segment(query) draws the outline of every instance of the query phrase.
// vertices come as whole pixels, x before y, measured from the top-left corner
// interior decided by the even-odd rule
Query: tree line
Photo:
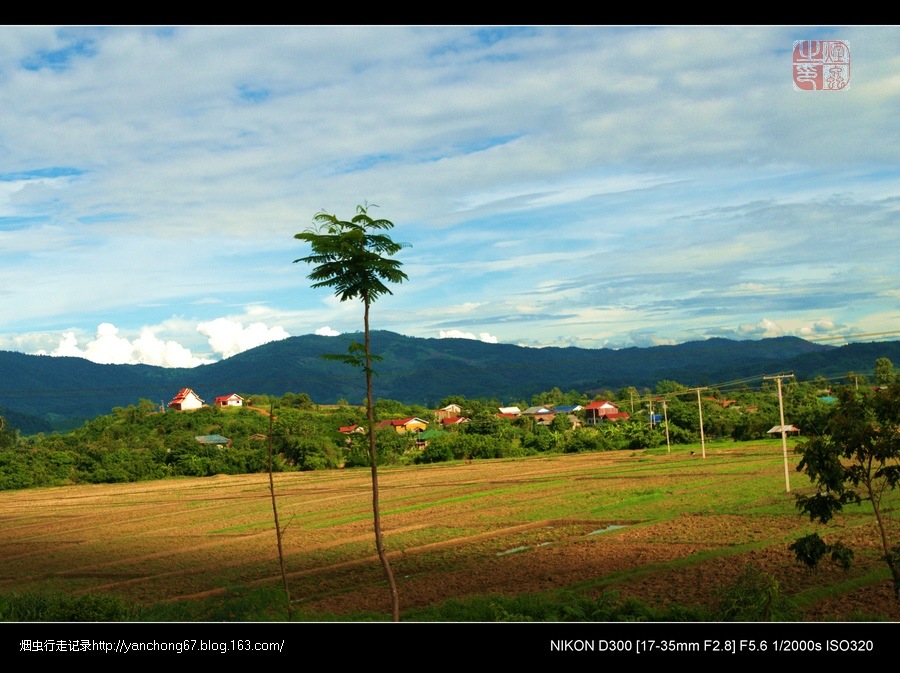
[[[161,411],[148,399],[98,417],[69,432],[21,436],[8,422],[0,421],[0,490],[65,484],[127,482],[171,477],[262,472],[267,469],[269,419],[263,411],[273,410],[274,469],[279,471],[369,467],[368,437],[358,434],[342,434],[338,428],[367,423],[365,405],[317,405],[306,393],[288,393],[280,397],[246,394],[256,408],[205,408],[191,412]],[[399,434],[393,428],[375,429],[378,465],[517,457],[541,454],[652,448],[666,445],[666,424],[651,422],[650,411],[662,416],[662,398],[666,401],[669,441],[674,445],[700,441],[700,412],[695,393],[675,381],[660,381],[652,391],[632,388],[601,392],[593,398],[608,400],[631,418],[590,427],[574,427],[572,417],[583,424],[584,413],[559,414],[546,426],[529,416],[507,419],[498,417],[499,406],[572,405],[590,402],[584,393],[552,389],[523,400],[505,401],[448,396],[438,406],[457,404],[468,421],[447,430],[429,432],[426,444],[415,433]],[[704,436],[710,440],[757,440],[772,436],[766,432],[780,422],[774,384],[766,382],[761,387],[722,391],[713,388],[701,391]],[[828,395],[837,391],[827,380],[789,381],[784,384],[785,419],[808,436],[822,434],[835,405]],[[433,409],[377,398],[372,405],[375,421],[415,416],[429,422],[430,430],[439,426]],[[200,444],[195,436],[220,434],[231,440],[228,445]],[[850,388],[871,387],[872,382],[855,375],[850,380]],[[887,380],[886,363],[882,363],[878,381]]]

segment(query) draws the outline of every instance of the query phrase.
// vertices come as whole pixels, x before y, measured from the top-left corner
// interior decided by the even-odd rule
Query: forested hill
[[[709,385],[784,371],[794,371],[800,379],[839,376],[851,371],[871,373],[876,359],[883,356],[900,363],[900,342],[859,343],[838,347],[821,345],[790,337],[748,341],[712,339],[669,346],[624,349],[532,348],[462,339],[422,339],[379,330],[372,334],[373,351],[384,358],[376,364],[375,396],[433,407],[445,396],[457,394],[472,398],[495,398],[504,403],[522,400],[555,387],[586,392],[626,387],[651,388],[660,380],[673,380],[689,386]],[[113,407],[135,404],[142,398],[167,405],[180,388],[190,387],[209,404],[216,395],[305,392],[317,403],[332,403],[342,398],[356,404],[364,398],[363,372],[319,357],[325,353],[345,353],[352,339],[361,340],[361,334],[332,337],[305,335],[267,344],[219,362],[190,369],[171,369],[142,365],[101,365],[77,358],[59,358],[0,351],[0,408],[11,424],[26,433],[44,431],[109,412]]]

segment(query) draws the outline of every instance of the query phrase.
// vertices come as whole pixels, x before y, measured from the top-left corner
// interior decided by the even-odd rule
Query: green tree
[[[811,437],[797,448],[802,457],[797,469],[806,473],[817,488],[814,494],[797,496],[797,507],[813,521],[828,522],[848,504],[859,504],[865,500],[870,502],[877,525],[885,560],[892,574],[895,594],[900,600],[900,546],[892,545],[889,536],[889,524],[885,519],[888,514],[883,507],[883,497],[900,485],[900,384],[895,383],[885,389],[874,391],[867,388],[846,387],[839,391],[838,401],[829,417],[824,434]]]
[[[14,447],[18,441],[17,433],[13,430],[7,427],[6,419],[0,415],[0,449],[5,449]]]
[[[373,522],[377,553],[380,559],[391,591],[393,621],[399,621],[399,600],[396,583],[383,543],[379,500],[372,377],[374,373],[372,363],[379,358],[372,354],[370,346],[370,305],[380,296],[392,293],[388,285],[405,281],[409,278],[401,269],[401,262],[391,258],[405,246],[381,232],[392,229],[394,223],[385,219],[374,219],[368,215],[369,204],[357,206],[355,216],[347,222],[332,214],[320,212],[313,217],[314,226],[294,237],[312,246],[312,254],[294,261],[313,265],[314,269],[308,276],[314,288],[324,287],[331,288],[340,301],[361,300],[364,308],[364,344],[352,341],[347,354],[333,355],[328,358],[341,361],[364,370],[366,382],[366,403],[372,491]]]
[[[875,380],[878,385],[888,385],[894,382],[896,376],[892,362],[888,357],[883,357],[876,360],[875,365],[874,376]]]

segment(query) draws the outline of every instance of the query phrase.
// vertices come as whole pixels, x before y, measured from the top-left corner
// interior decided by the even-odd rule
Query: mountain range
[[[451,338],[433,339],[412,337],[377,330],[371,334],[373,352],[384,358],[375,364],[375,397],[432,407],[448,395],[495,399],[503,403],[516,402],[556,387],[588,394],[630,386],[652,389],[661,380],[672,380],[687,386],[712,385],[792,370],[800,380],[841,376],[850,371],[871,374],[876,359],[883,357],[900,362],[900,342],[853,343],[839,347],[812,343],[792,336],[740,342],[717,338],[674,345],[623,349],[535,348]],[[263,345],[215,363],[191,368],[166,368],[147,365],[97,364],[81,358],[42,356],[0,351],[0,409],[9,422],[24,434],[71,427],[119,406],[133,405],[143,398],[165,406],[181,388],[190,387],[209,404],[218,395],[306,393],[317,403],[324,404],[345,400],[361,404],[365,394],[363,371],[319,357],[327,353],[344,354],[353,340],[362,341],[362,334],[346,334],[335,337],[303,335]]]

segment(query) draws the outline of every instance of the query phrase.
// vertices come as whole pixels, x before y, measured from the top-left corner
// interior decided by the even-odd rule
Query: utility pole
[[[701,440],[702,456],[705,460],[705,440],[703,424],[702,410],[702,406],[700,394],[701,387],[696,389],[697,394],[699,417]]]
[[[671,453],[670,444],[670,440],[668,424],[667,415],[667,402],[665,398],[661,401],[663,402],[664,416],[665,428],[667,447],[667,453]]]
[[[779,402],[782,444],[783,450],[784,468],[786,492],[790,493],[791,490],[790,485],[788,463],[786,437],[786,429],[784,415],[782,392],[782,378],[794,378],[794,372],[787,374],[783,374],[768,376],[764,376],[763,379],[775,379],[777,382],[778,398]]]

